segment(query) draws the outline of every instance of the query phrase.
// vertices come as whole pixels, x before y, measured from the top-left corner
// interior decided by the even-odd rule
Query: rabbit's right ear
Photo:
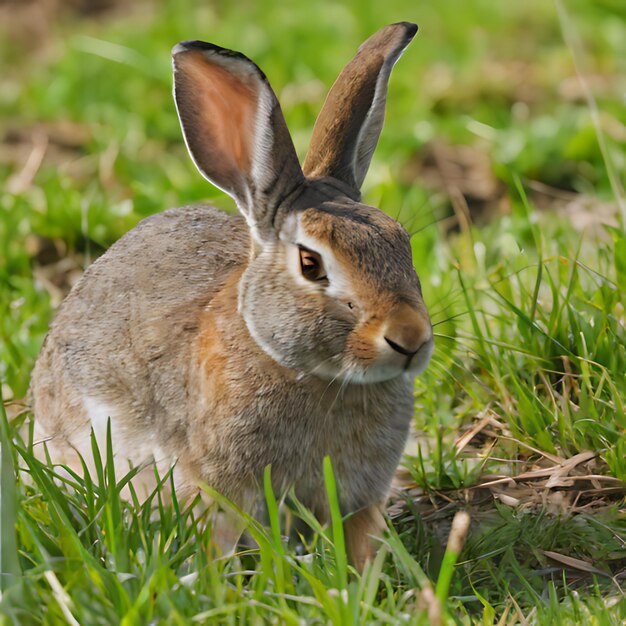
[[[270,238],[275,213],[284,199],[303,182],[303,174],[279,104],[265,76],[255,64],[242,54],[200,41],[178,43],[172,51],[174,71],[174,96],[186,144],[194,162],[202,174],[212,183],[233,197],[251,227],[253,235],[258,239]]]

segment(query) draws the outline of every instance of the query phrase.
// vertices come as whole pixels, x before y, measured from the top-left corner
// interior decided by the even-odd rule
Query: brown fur
[[[387,26],[376,33],[362,45],[354,58],[344,69],[330,90],[314,130],[309,151],[303,165],[306,176],[315,177],[333,176],[354,188],[360,188],[381,130],[384,114],[387,86],[391,69],[418,29],[414,24],[399,23]],[[374,111],[373,107],[375,94],[381,99]],[[366,141],[359,143],[358,136],[366,133]],[[358,164],[356,169],[352,166],[356,160]],[[365,124],[369,113],[369,124]],[[379,93],[375,93],[378,83]]]
[[[91,426],[102,445],[110,417],[117,470],[154,461],[161,472],[173,466],[178,495],[191,496],[204,482],[253,513],[265,467],[270,464],[276,491],[291,490],[323,520],[329,518],[322,468],[326,454],[333,460],[343,513],[354,513],[345,525],[352,560],[360,569],[373,553],[372,535],[380,535],[384,526],[380,511],[406,440],[413,411],[413,376],[426,365],[432,351],[432,331],[411,258],[409,237],[402,227],[379,210],[357,202],[364,158],[338,158],[342,153],[368,154],[380,132],[385,97],[370,92],[385,87],[392,64],[415,32],[406,23],[385,28],[362,46],[342,87],[340,78],[334,88],[344,95],[330,97],[317,125],[357,110],[364,133],[338,126],[336,137],[317,127],[308,162],[319,159],[318,178],[304,179],[277,102],[262,72],[242,55],[197,41],[178,45],[174,51],[176,102],[189,149],[203,174],[233,196],[245,218],[228,216],[206,205],[173,209],[143,221],[90,267],[59,310],[33,372],[32,393],[38,436],[46,438],[54,459],[77,466],[76,451],[88,455]],[[310,246],[329,272],[325,282],[308,281],[300,272],[298,246]],[[228,551],[242,529],[231,517],[216,516],[213,539]],[[355,69],[360,66],[365,74],[354,92]]]
[[[363,571],[367,563],[373,559],[378,548],[379,541],[382,536],[386,526],[383,514],[384,504],[373,504],[355,513],[347,519],[345,524],[346,546],[349,557],[359,571]]]

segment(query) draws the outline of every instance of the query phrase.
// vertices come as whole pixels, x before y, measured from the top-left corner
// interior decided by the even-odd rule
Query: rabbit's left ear
[[[356,55],[340,74],[330,91],[315,124],[310,146],[303,168],[305,175],[312,178],[330,176],[345,183],[354,190],[358,197],[383,125],[389,76],[394,65],[417,32],[417,25],[405,22],[385,26],[361,45]]]
[[[255,64],[242,54],[200,41],[178,43],[173,50],[174,82],[174,96],[185,140],[193,161],[205,178],[234,198],[256,238],[270,237],[275,214],[283,200],[305,180],[278,101],[265,76]]]

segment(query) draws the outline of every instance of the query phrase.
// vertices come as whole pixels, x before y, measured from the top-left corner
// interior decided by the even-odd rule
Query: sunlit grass
[[[620,2],[562,1],[568,22],[583,44],[576,52],[601,114],[595,116],[580,88],[554,5],[538,0],[523,3],[443,2],[420,5],[390,0],[383,7],[360,2],[282,5],[271,2],[216,3],[172,1],[134,3],[133,10],[79,20],[70,16],[52,25],[46,54],[10,34],[0,42],[6,60],[0,80],[0,126],[8,156],[0,164],[0,308],[0,380],[5,400],[18,401],[25,396],[31,369],[60,295],[56,279],[103,251],[143,217],[171,206],[203,200],[233,211],[232,203],[198,176],[184,149],[170,94],[170,47],[179,40],[199,38],[244,51],[263,68],[277,91],[301,157],[327,87],[361,41],[382,24],[402,19],[418,21],[421,31],[393,72],[385,129],[364,189],[364,199],[400,220],[411,233],[414,258],[437,334],[434,362],[416,384],[416,426],[419,444],[404,461],[408,476],[434,502],[423,522],[421,503],[408,499],[368,572],[361,578],[347,564],[338,509],[328,530],[293,501],[294,513],[314,528],[301,557],[284,538],[283,508],[266,488],[269,526],[247,519],[257,549],[213,559],[210,524],[184,503],[167,504],[159,488],[146,503],[123,501],[106,450],[94,476],[68,475],[35,460],[24,433],[31,417],[10,405],[12,421],[1,420],[0,537],[0,623],[297,623],[462,623],[621,624],[625,618],[626,517],[618,494],[588,510],[560,504],[549,490],[536,489],[545,502],[493,500],[478,506],[470,491],[489,476],[546,468],[547,457],[564,461],[589,450],[597,454],[588,471],[626,481],[626,237],[606,163],[624,187],[623,77],[626,73],[626,16]],[[490,157],[484,175],[504,188],[496,214],[477,227],[449,200],[451,188],[431,188],[415,173],[426,141],[468,145]],[[473,518],[468,542],[455,567],[444,555],[452,513],[464,503]],[[456,449],[457,436],[488,415],[497,425],[474,446]],[[33,279],[44,267],[41,238],[53,242],[70,264]],[[585,193],[591,228],[580,229],[571,202]],[[36,161],[37,132],[49,138],[41,163],[30,172],[27,164]],[[567,567],[549,554],[577,558]],[[554,491],[566,498],[571,485]]]

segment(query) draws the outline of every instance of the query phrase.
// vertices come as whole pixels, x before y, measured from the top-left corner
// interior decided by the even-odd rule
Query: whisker
[[[324,359],[309,371],[306,373],[310,374],[308,375],[315,374],[317,370],[324,366],[327,363],[338,357],[342,353],[336,353],[338,354],[331,355],[331,356]]]
[[[447,293],[443,294],[440,298],[433,302],[429,302],[429,309],[431,318],[432,318],[449,308],[457,302],[462,300],[462,290],[453,288],[451,288]]]
[[[433,215],[438,211],[446,211],[447,209],[445,198],[441,198],[440,202],[435,203],[431,197],[426,197],[422,202],[419,207],[415,210],[413,215],[410,220],[402,224],[409,234],[418,219],[428,215]],[[424,211],[425,207],[431,209]]]
[[[345,368],[346,367],[342,366],[337,373],[329,382],[322,393],[318,401],[318,406],[320,405],[326,393],[340,376],[344,373]],[[336,398],[333,402],[333,405],[336,400]],[[337,356],[339,355],[334,355]],[[332,409],[332,404],[331,407]]]
[[[449,215],[447,204],[443,201],[436,204],[431,201],[427,203],[424,202],[407,223],[403,225],[408,232],[412,232],[417,222],[422,219],[434,216],[437,221],[444,219]],[[423,208],[428,209],[423,211]]]
[[[440,320],[432,324],[432,327],[435,328],[435,327],[453,320],[455,319],[469,314],[468,310],[448,317],[442,320]]]
[[[423,231],[435,225],[443,222],[449,219],[451,217],[446,214],[438,217],[422,226],[413,231],[408,231],[411,239]]]
[[[341,381],[338,391],[327,412],[326,417],[328,417],[332,411],[337,401],[343,390],[348,384],[348,377],[344,376]],[[342,368],[338,375],[332,380],[336,380],[339,375],[343,374],[347,374],[347,368]]]

